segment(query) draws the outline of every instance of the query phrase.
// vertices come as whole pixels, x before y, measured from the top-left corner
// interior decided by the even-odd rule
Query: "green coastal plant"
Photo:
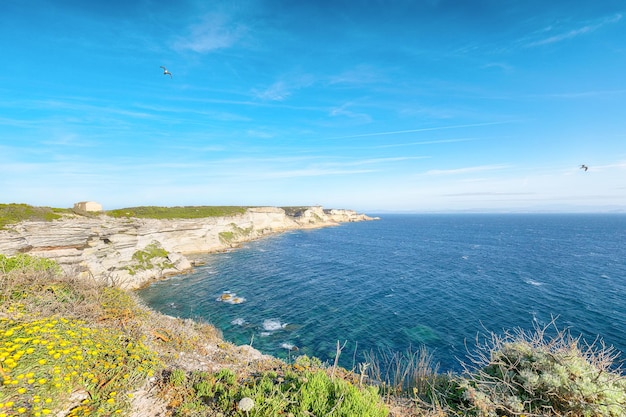
[[[218,235],[221,242],[225,244],[232,244],[238,239],[249,236],[252,232],[253,228],[252,227],[246,228],[240,228],[236,223],[232,223],[229,225],[232,230],[220,232]]]
[[[279,372],[267,371],[254,375],[250,375],[238,383],[235,375],[232,371],[225,369],[213,374],[201,372],[192,372],[188,377],[173,371],[166,377],[166,384],[174,390],[177,405],[174,415],[179,416],[187,416],[202,415],[216,409],[227,415],[238,416],[248,415],[262,417],[270,417],[281,415],[298,417],[321,416],[343,416],[382,417],[387,416],[388,410],[382,401],[375,388],[357,386],[342,378],[329,376],[330,370],[324,368],[310,369],[296,368],[285,365]],[[184,385],[187,389],[181,390]]]
[[[138,272],[152,269],[156,267],[160,268],[162,270],[174,267],[174,264],[169,260],[167,251],[161,247],[158,242],[153,242],[145,247],[143,250],[139,250],[134,253],[132,257],[132,264],[126,267],[130,274],[134,275]]]
[[[35,417],[49,415],[64,404],[72,393],[85,392],[84,397],[80,404],[69,411],[68,416],[97,415],[110,415],[128,409],[130,393],[146,376],[150,376],[159,364],[156,356],[139,341],[130,339],[120,332],[112,329],[93,327],[84,322],[60,317],[51,317],[36,320],[0,318],[0,333],[2,340],[0,347],[0,369],[2,388],[0,392],[0,416],[30,415]]]
[[[470,416],[486,417],[505,416],[558,416],[593,417],[623,417],[626,406],[626,377],[613,365],[618,355],[612,347],[606,347],[601,343],[589,345],[581,342],[580,338],[574,338],[568,331],[556,329],[552,324],[545,327],[536,327],[532,333],[519,329],[500,336],[492,334],[484,344],[480,345],[471,358],[471,366],[467,367],[464,375],[456,381],[461,397],[455,399],[454,407]],[[553,334],[549,335],[549,330],[553,330]]]
[[[361,367],[370,381],[376,381],[385,392],[398,393],[412,393],[421,397],[428,397],[433,381],[438,375],[438,365],[434,360],[433,356],[424,345],[416,350],[409,348],[403,352],[394,351],[387,349],[379,349],[365,354],[365,366]]]
[[[0,273],[20,272],[25,273],[35,273],[39,272],[46,273],[50,273],[54,275],[60,275],[62,270],[57,262],[49,259],[36,257],[31,256],[27,254],[19,254],[12,256],[7,256],[0,253]]]

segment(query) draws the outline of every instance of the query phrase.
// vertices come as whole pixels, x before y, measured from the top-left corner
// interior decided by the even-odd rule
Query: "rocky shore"
[[[346,222],[374,220],[370,217],[351,210],[325,210],[321,207],[315,206],[288,213],[283,208],[271,207],[248,208],[243,214],[225,217],[211,217],[199,219],[171,219],[165,220],[130,218],[115,218],[102,214],[95,216],[69,215],[51,222],[37,221],[27,221],[11,225],[0,231],[0,253],[11,256],[20,253],[52,259],[58,262],[65,271],[87,279],[103,280],[126,289],[135,289],[162,278],[191,271],[194,267],[186,255],[222,251],[270,234],[292,230],[333,226]]]

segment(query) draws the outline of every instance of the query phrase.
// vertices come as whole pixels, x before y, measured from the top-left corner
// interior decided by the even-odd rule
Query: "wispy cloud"
[[[585,91],[562,93],[552,93],[537,95],[531,95],[527,97],[535,98],[537,97],[546,98],[584,98],[597,97],[612,96],[626,94],[626,89],[617,89],[615,90],[597,90]]]
[[[253,90],[254,95],[258,98],[262,100],[277,101],[282,101],[288,98],[292,93],[284,81],[278,81],[263,90]]]
[[[448,197],[457,197],[478,196],[525,196],[534,195],[537,193],[519,192],[512,192],[514,193],[508,192],[468,192],[464,193],[458,193],[442,194],[443,196]]]
[[[336,162],[325,164],[328,166],[355,166],[366,165],[381,164],[393,162],[401,162],[415,160],[424,159],[429,158],[426,156],[404,156],[400,157],[375,158],[358,160],[354,161],[350,161]]]
[[[262,129],[250,129],[246,132],[249,137],[267,139],[274,137],[274,134]]]
[[[453,139],[433,140],[414,142],[405,143],[393,144],[380,145],[372,147],[373,148],[379,149],[383,148],[402,147],[420,145],[425,145],[440,144],[462,142],[479,140],[476,138],[455,138]]]
[[[445,175],[458,175],[475,173],[479,172],[499,170],[510,168],[510,165],[500,164],[502,165],[487,165],[461,168],[444,170],[430,170],[426,172],[426,175],[438,175],[436,176]]]
[[[344,103],[343,105],[334,108],[330,111],[329,115],[333,117],[346,117],[355,120],[357,120],[363,123],[368,123],[372,121],[371,116],[365,113],[355,112],[349,109],[354,103]]]
[[[46,145],[56,146],[73,147],[91,147],[96,146],[96,143],[78,134],[69,132],[60,132],[51,134],[49,137],[41,140],[41,144]]]
[[[364,137],[377,136],[392,135],[412,133],[421,132],[454,129],[486,126],[503,124],[512,123],[509,121],[505,121],[501,122],[495,122],[481,123],[460,125],[444,126],[425,128],[405,130],[397,131],[390,131],[370,133],[364,134],[344,136],[328,138],[331,139],[343,139]]]
[[[264,101],[283,101],[290,97],[294,92],[300,89],[305,88],[311,85],[315,82],[314,77],[305,73],[304,74],[286,75],[276,81],[268,87],[261,89],[253,89],[252,92],[255,97]]]
[[[205,16],[200,23],[190,26],[188,35],[176,39],[173,44],[174,49],[181,50],[190,50],[200,53],[206,53],[211,51],[230,47],[234,45],[248,33],[248,29],[245,25],[234,22],[224,14],[218,13],[213,13]]]
[[[556,43],[594,32],[604,26],[616,23],[622,19],[622,14],[617,14],[587,23],[582,26],[572,29],[563,31],[553,35],[529,42],[524,45],[527,47],[534,47]],[[543,31],[543,33],[551,33],[554,29],[550,26]]]
[[[491,62],[481,66],[482,69],[491,69],[493,68],[501,70],[505,72],[509,72],[513,70],[515,68],[511,65],[506,63],[500,62]]]
[[[350,175],[371,173],[377,171],[369,169],[355,169],[323,168],[307,168],[303,169],[293,170],[276,171],[261,173],[256,178],[283,178],[306,177],[335,176],[340,175]]]
[[[345,84],[360,85],[384,82],[386,79],[376,68],[364,65],[360,65],[356,67],[338,74],[329,77],[328,82],[330,84]]]

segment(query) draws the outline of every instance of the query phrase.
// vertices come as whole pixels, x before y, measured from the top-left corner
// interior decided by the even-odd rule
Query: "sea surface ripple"
[[[139,295],[149,306],[166,314],[205,320],[222,329],[225,339],[238,344],[250,344],[264,352],[288,359],[296,355],[305,354],[332,362],[338,342],[347,342],[340,359],[343,366],[351,368],[361,361],[365,352],[414,350],[423,345],[431,352],[443,371],[460,371],[460,363],[475,344],[477,335],[519,328],[532,329],[534,325],[544,326],[557,316],[556,324],[592,343],[598,336],[621,352],[626,349],[626,215],[532,214],[525,215],[461,214],[455,215],[382,215],[379,221],[352,223],[324,229],[294,231],[269,237],[247,244],[241,249],[198,257],[204,264],[193,273],[158,282],[140,291]],[[241,302],[223,302],[238,296]]]

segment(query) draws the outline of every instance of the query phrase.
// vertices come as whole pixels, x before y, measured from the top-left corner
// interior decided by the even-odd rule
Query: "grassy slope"
[[[172,219],[176,218],[185,219],[216,217],[223,217],[232,216],[245,213],[247,207],[237,206],[183,206],[167,207],[145,206],[133,207],[106,211],[106,214],[113,217],[132,217],[141,218],[164,219]]]
[[[35,221],[51,221],[60,218],[63,213],[69,213],[72,211],[68,209],[64,209],[45,207],[37,207],[24,204],[0,204],[0,229],[4,228],[6,225],[28,220]]]

